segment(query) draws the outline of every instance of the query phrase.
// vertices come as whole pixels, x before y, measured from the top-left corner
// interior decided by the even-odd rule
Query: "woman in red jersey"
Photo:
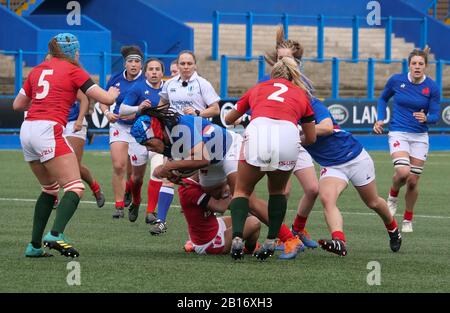
[[[249,210],[248,199],[258,181],[267,173],[268,179],[269,200],[268,204],[269,216],[269,230],[266,242],[256,254],[257,258],[263,260],[274,253],[275,241],[288,206],[284,192],[287,182],[296,163],[300,147],[300,136],[297,124],[300,119],[305,137],[305,145],[315,142],[314,116],[305,87],[296,63],[292,58],[285,57],[275,64],[271,73],[271,80],[258,84],[245,93],[243,97],[237,102],[236,109],[231,110],[225,118],[226,124],[232,124],[248,110],[252,109],[252,119],[245,132],[242,153],[243,160],[239,163],[237,183],[234,192],[233,199],[230,205],[233,224],[233,241],[231,251],[232,257],[236,259],[241,257],[244,245],[242,238],[242,230]]]
[[[79,256],[78,251],[68,244],[63,233],[66,226],[76,210],[84,189],[76,156],[71,147],[63,136],[63,131],[68,119],[70,109],[76,99],[77,91],[80,90],[90,97],[104,103],[113,104],[120,91],[112,86],[107,92],[94,83],[87,72],[78,65],[79,51],[79,43],[76,37],[69,33],[61,33],[52,38],[48,45],[50,57],[32,70],[19,93],[16,97],[13,104],[14,110],[21,111],[29,110],[27,116],[21,127],[20,137],[25,159],[29,164],[32,171],[42,186],[42,192],[37,200],[35,208],[31,243],[27,247],[25,253],[26,257],[36,257],[49,256],[42,248],[42,239],[46,247],[57,250],[63,255],[73,257]],[[60,187],[64,188],[64,194],[58,206],[55,220],[50,232],[43,238],[43,234]]]

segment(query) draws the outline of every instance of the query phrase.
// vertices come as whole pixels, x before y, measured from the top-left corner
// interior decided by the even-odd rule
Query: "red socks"
[[[390,196],[394,197],[398,197],[398,195],[399,191],[395,191],[392,186],[390,189]]]
[[[405,220],[412,221],[413,217],[413,211],[407,211],[405,210],[403,219]]]
[[[304,217],[297,214],[296,216],[292,227],[295,232],[300,232],[304,230],[308,217]]]
[[[100,190],[100,186],[97,181],[94,180],[90,186],[91,191],[95,194],[99,192]]]
[[[280,230],[278,234],[278,238],[283,242],[284,242],[289,239],[294,237],[292,233],[288,227],[287,228],[286,224],[282,224]]]
[[[124,201],[116,201],[115,204],[116,209],[120,209],[118,208],[123,209],[124,207]]]
[[[345,238],[345,234],[341,231],[333,231],[331,235],[332,239],[338,239],[344,242],[346,242]]]
[[[132,203],[136,205],[139,205],[141,202],[141,192],[142,182],[138,183],[134,182],[130,177],[129,183],[130,182],[131,191],[132,195]]]
[[[162,185],[162,181],[157,181],[150,179],[148,183],[148,196],[147,213],[153,213],[155,210],[158,202],[159,194],[160,189]]]
[[[396,219],[394,218],[392,222],[389,224],[385,224],[386,228],[389,231],[387,232],[392,232],[396,230],[398,227],[398,225]]]

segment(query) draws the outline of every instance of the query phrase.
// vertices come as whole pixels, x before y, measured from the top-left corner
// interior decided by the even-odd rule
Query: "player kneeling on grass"
[[[215,212],[222,213],[226,211],[231,201],[231,193],[226,181],[220,182],[215,186],[203,188],[198,181],[198,175],[194,175],[193,177],[182,180],[181,185],[178,190],[180,202],[184,216],[188,225],[189,238],[184,247],[187,252],[195,252],[199,254],[229,254],[232,240],[232,227],[231,216],[215,217]],[[256,250],[260,229],[260,222],[255,216],[249,216],[246,221],[244,227],[243,235],[245,242],[245,253],[252,253]]]

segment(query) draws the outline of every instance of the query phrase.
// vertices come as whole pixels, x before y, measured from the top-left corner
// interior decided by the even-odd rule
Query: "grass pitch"
[[[413,233],[403,235],[404,241],[399,253],[392,253],[389,248],[387,233],[380,219],[364,206],[352,186],[345,191],[338,204],[343,213],[348,246],[348,255],[342,258],[319,249],[305,251],[294,260],[284,261],[273,257],[264,263],[246,255],[243,261],[234,262],[229,255],[219,256],[203,256],[185,253],[182,248],[187,236],[187,228],[176,197],[168,215],[168,232],[160,236],[151,236],[144,221],[145,205],[141,206],[140,215],[136,223],[130,223],[127,218],[114,221],[111,216],[113,212],[111,178],[112,171],[109,152],[85,152],[84,162],[92,171],[103,187],[108,203],[100,210],[88,190],[65,233],[82,255],[76,261],[80,264],[81,285],[69,286],[66,281],[70,259],[55,254],[54,258],[30,259],[23,256],[26,244],[30,241],[34,204],[41,189],[24,160],[21,151],[0,151],[1,176],[0,189],[1,216],[0,221],[0,269],[1,277],[0,292],[173,292],[177,293],[238,292],[450,292],[450,250],[448,242],[450,235],[450,207],[448,199],[450,170],[450,153],[431,153],[420,182],[420,193],[416,208]],[[376,167],[378,188],[381,195],[387,196],[393,171],[389,155],[384,152],[372,152]],[[329,237],[318,200],[308,222],[308,229],[314,239]],[[295,179],[285,223],[291,225],[302,192]],[[380,285],[369,286],[367,279],[373,268],[367,264],[376,260],[382,268]],[[258,184],[258,194],[267,199],[264,183]],[[262,239],[268,233],[265,225],[261,231]],[[399,211],[402,215],[404,202],[402,199]],[[146,186],[143,187],[143,199],[146,199]],[[53,211],[48,227],[52,225],[54,217]],[[396,218],[401,223],[401,215]]]

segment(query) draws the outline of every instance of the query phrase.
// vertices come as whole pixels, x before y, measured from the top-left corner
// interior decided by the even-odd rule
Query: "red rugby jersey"
[[[51,59],[43,62],[32,69],[22,88],[26,96],[32,98],[31,106],[27,114],[26,120],[49,120],[57,122],[65,126],[67,122],[69,112],[75,100],[78,89],[90,79],[89,74],[84,70],[64,60],[56,58]]]
[[[214,239],[217,234],[219,227],[217,219],[213,212],[204,209],[199,205],[206,195],[198,183],[190,179],[182,179],[186,186],[179,186],[178,190],[180,203],[186,220],[188,225],[188,230],[191,241],[197,245],[202,245],[207,243]]]
[[[278,120],[284,120],[289,121],[297,125],[299,121],[306,122],[310,122],[314,120],[314,113],[311,107],[309,98],[303,90],[286,79],[280,78],[276,78],[260,83],[248,90],[238,101],[236,107],[237,111],[243,114],[251,109],[252,120],[258,117],[265,117]]]

